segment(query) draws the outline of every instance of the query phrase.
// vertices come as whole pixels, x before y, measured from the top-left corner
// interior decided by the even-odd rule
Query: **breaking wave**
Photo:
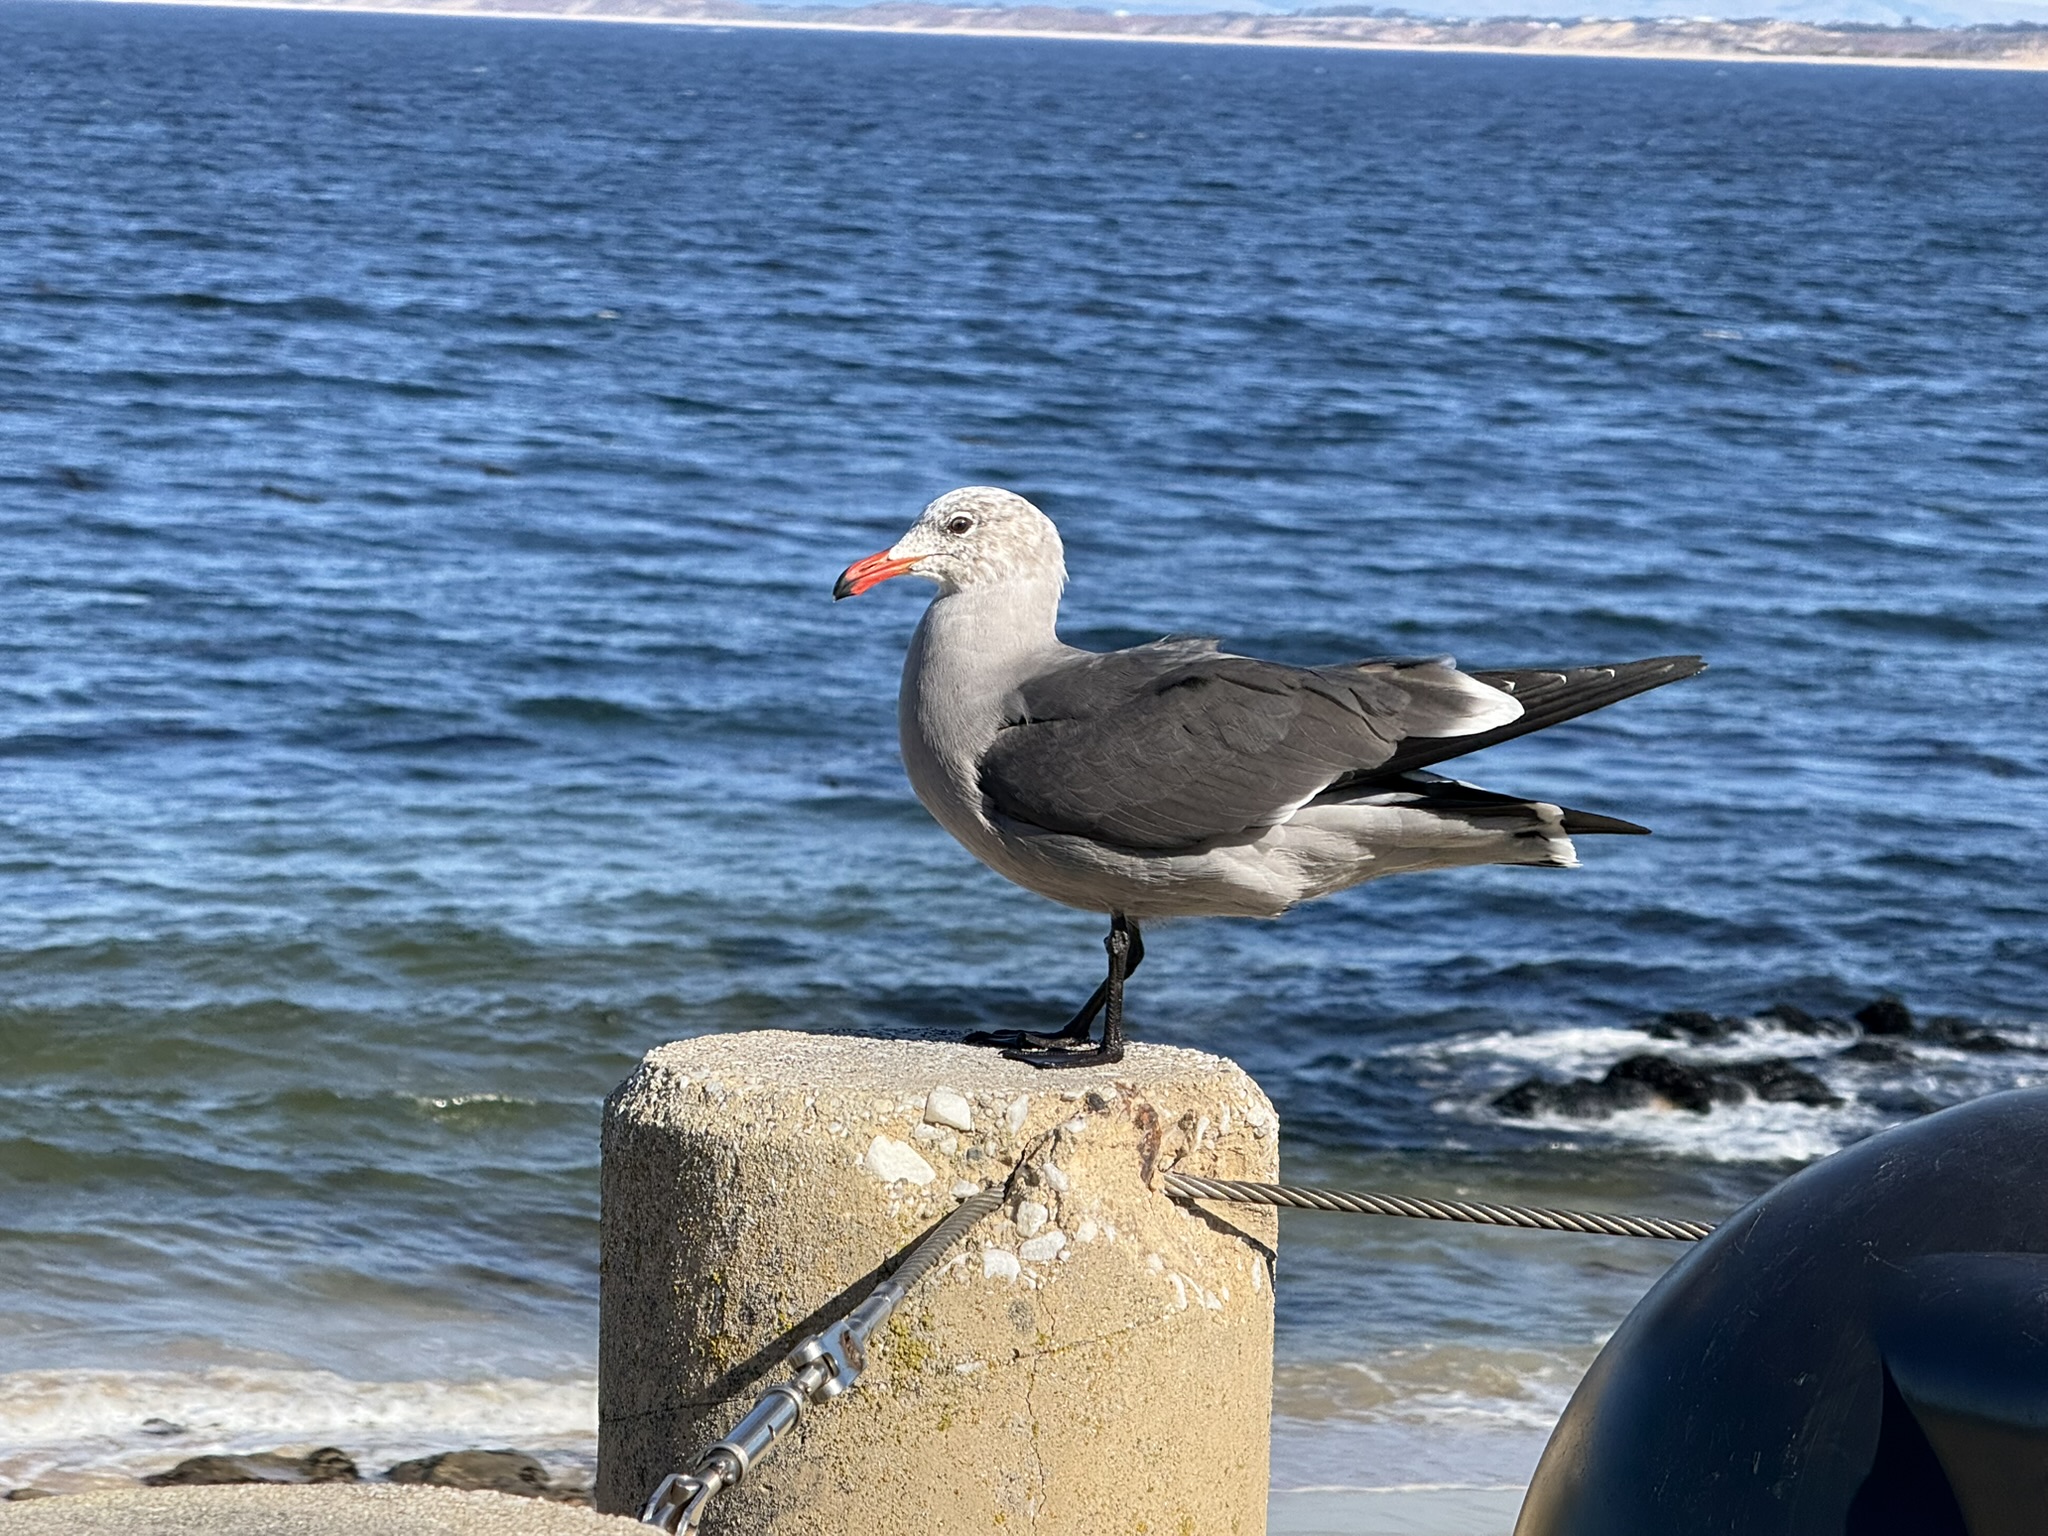
[[[408,1457],[456,1448],[514,1446],[540,1458],[556,1476],[587,1482],[595,1461],[596,1409],[595,1381],[510,1378],[481,1381],[353,1381],[331,1372],[220,1366],[190,1371],[32,1370],[0,1375],[0,1487],[33,1485],[55,1493],[122,1484],[195,1455],[338,1445],[370,1476]]]

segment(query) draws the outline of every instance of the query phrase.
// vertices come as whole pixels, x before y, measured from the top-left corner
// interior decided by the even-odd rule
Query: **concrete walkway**
[[[269,1536],[606,1536],[648,1531],[633,1520],[595,1514],[583,1508],[502,1494],[383,1484],[263,1485],[246,1484],[107,1491],[0,1504],[0,1531],[9,1536]]]
[[[1484,1488],[1420,1488],[1371,1491],[1284,1491],[1273,1494],[1269,1508],[1268,1536],[1508,1536],[1515,1525],[1524,1490]]]
[[[260,1485],[120,1490],[0,1504],[0,1533],[42,1536],[605,1536],[647,1531],[636,1522],[568,1506],[498,1494],[382,1484]],[[1521,1490],[1457,1489],[1372,1493],[1281,1493],[1273,1498],[1271,1536],[1505,1536],[1514,1523]]]

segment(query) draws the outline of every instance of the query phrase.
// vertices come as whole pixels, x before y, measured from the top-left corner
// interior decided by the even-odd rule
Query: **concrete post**
[[[1089,1536],[1259,1536],[1266,1529],[1275,1217],[1262,1207],[1193,1211],[1156,1191],[1166,1170],[1262,1180],[1277,1177],[1277,1120],[1264,1094],[1235,1064],[1200,1052],[1136,1044],[1116,1068],[1042,1073],[985,1049],[938,1043],[760,1032],[699,1038],[655,1049],[608,1103],[605,1125],[598,1508],[633,1513],[658,1480],[722,1436],[763,1387],[785,1379],[788,1348],[866,1293],[883,1263],[979,1185],[1009,1183],[1012,1199],[910,1296],[876,1340],[859,1389],[814,1411],[740,1486],[715,1504],[710,1536],[939,1536],[1039,1530]]]

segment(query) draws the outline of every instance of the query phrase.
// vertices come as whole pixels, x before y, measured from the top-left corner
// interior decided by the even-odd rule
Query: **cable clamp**
[[[823,1373],[811,1388],[810,1399],[813,1403],[828,1401],[850,1389],[860,1378],[866,1363],[864,1341],[845,1320],[811,1336],[800,1342],[788,1357],[788,1365],[801,1374],[806,1367],[823,1366]]]
[[[724,1485],[715,1472],[707,1479],[694,1474],[670,1473],[657,1487],[641,1513],[640,1522],[678,1536],[696,1536],[712,1498]]]

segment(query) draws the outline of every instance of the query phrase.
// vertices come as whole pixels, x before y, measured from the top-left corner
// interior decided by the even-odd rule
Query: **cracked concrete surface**
[[[598,1504],[633,1511],[656,1480],[725,1434],[763,1388],[784,1379],[787,1348],[863,1296],[886,1261],[945,1214],[968,1186],[1005,1185],[1010,1197],[908,1299],[873,1342],[868,1370],[856,1392],[818,1409],[715,1509],[706,1536],[896,1536],[1033,1530],[1154,1536],[1257,1536],[1265,1530],[1275,1216],[1263,1207],[1191,1210],[1157,1192],[1167,1170],[1258,1180],[1277,1176],[1278,1121],[1256,1084],[1225,1059],[1163,1046],[1135,1046],[1117,1067],[1044,1074],[985,1050],[948,1044],[758,1032],[700,1038],[654,1050],[607,1105]]]

